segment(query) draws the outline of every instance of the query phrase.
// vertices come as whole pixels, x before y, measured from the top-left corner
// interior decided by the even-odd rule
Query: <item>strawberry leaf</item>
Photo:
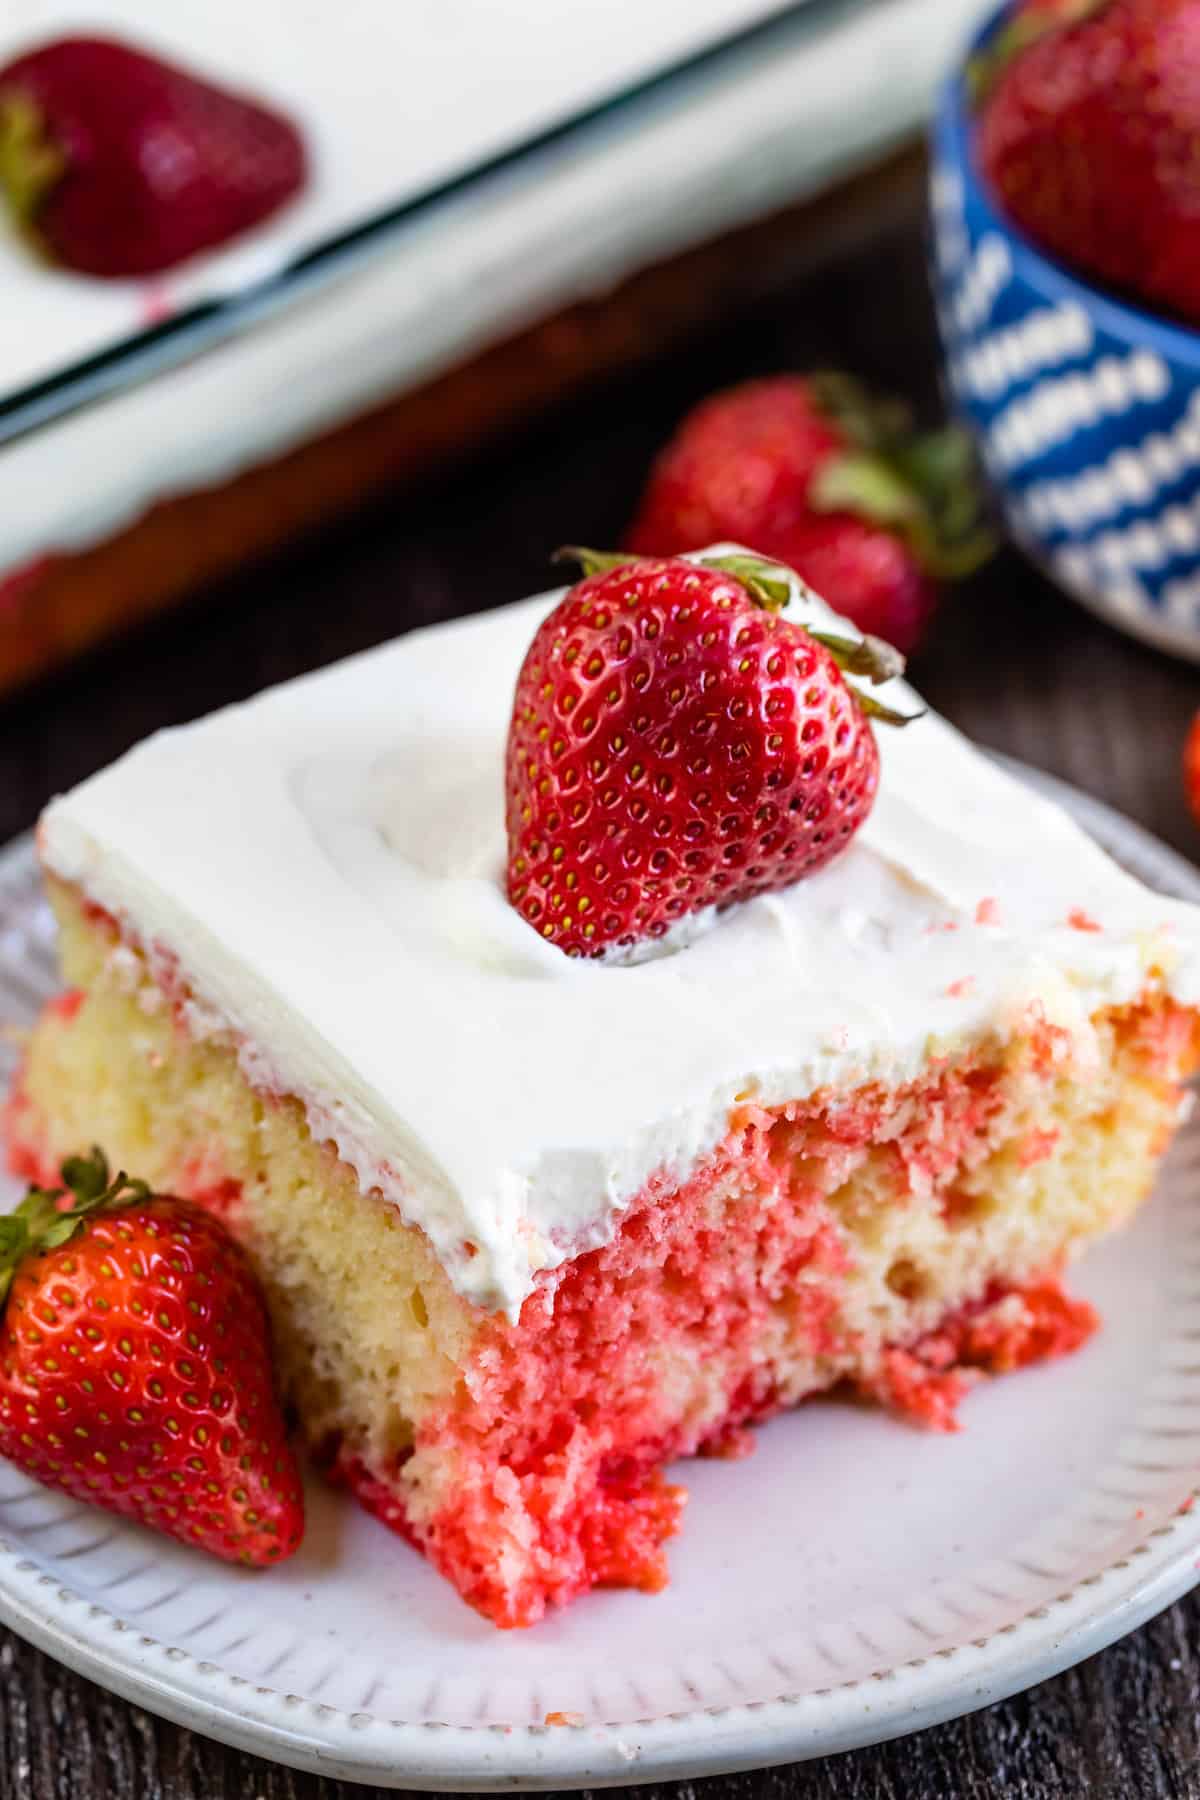
[[[914,433],[911,414],[903,402],[876,398],[852,377],[839,372],[821,372],[809,380],[819,406],[847,445],[823,465],[809,491],[809,504],[817,512],[847,512],[901,536],[926,572],[937,579],[957,579],[979,567],[995,549],[995,537],[983,519],[984,500],[970,435],[956,424],[928,433]]]
[[[29,1242],[28,1228],[25,1219],[19,1212],[0,1218],[0,1304],[6,1296],[18,1263],[26,1252]]]
[[[0,191],[6,198],[18,228],[31,235],[35,233],[38,213],[51,192],[67,171],[67,159],[62,150],[47,133],[39,109],[31,98],[18,87],[0,92]]]
[[[620,552],[606,552],[578,546],[561,546],[553,554],[550,560],[554,563],[574,563],[580,566],[588,577],[649,559],[635,554]]]
[[[908,436],[912,430],[912,415],[907,405],[899,398],[874,395],[853,376],[838,370],[815,371],[807,380],[820,411],[838,428],[842,436],[858,449],[867,452],[878,452]]]
[[[25,1243],[28,1234],[25,1222],[18,1214],[0,1216],[0,1258],[18,1249]]]
[[[904,727],[925,716],[925,708],[913,714],[903,714],[887,706],[871,694],[855,688],[855,696],[860,708],[866,716],[878,722],[895,727]]]
[[[877,637],[866,633],[859,641],[836,634],[810,630],[810,635],[830,651],[842,672],[863,677],[878,685],[902,675],[906,666],[905,657],[892,646]]]
[[[0,1306],[6,1296],[19,1263],[29,1254],[60,1247],[69,1241],[86,1218],[102,1210],[109,1210],[151,1197],[152,1189],[145,1181],[128,1178],[123,1171],[110,1181],[108,1161],[98,1147],[88,1155],[67,1158],[60,1167],[65,1187],[53,1189],[31,1187],[13,1214],[0,1216]]]
[[[831,459],[819,473],[810,490],[810,504],[820,512],[848,512],[901,536],[926,572],[937,579],[959,579],[977,569],[993,553],[997,540],[983,517],[983,499],[970,438],[962,428],[953,425],[936,432],[923,434],[889,445],[886,451],[851,451]]]
[[[701,555],[687,560],[724,572],[740,583],[754,601],[769,612],[781,611],[789,603],[797,576],[784,565],[750,553],[737,551],[721,555]],[[857,639],[804,627],[808,634],[828,650],[843,673],[865,678],[876,686],[904,674],[905,657],[891,645],[869,633]],[[577,547],[564,547],[556,552],[552,560],[580,563],[588,576],[657,559],[623,552],[603,552]],[[852,690],[864,713],[881,722],[902,727],[924,714],[902,714],[865,695],[856,685]]]
[[[879,455],[866,452],[852,452],[830,460],[818,474],[810,491],[810,502],[817,511],[850,511],[881,525],[911,525],[921,514],[921,500],[915,488],[896,467],[890,465]]]
[[[784,566],[749,554],[734,553],[726,556],[703,556],[698,559],[704,566],[718,569],[739,581],[757,604],[767,611],[780,611],[789,604],[792,593],[792,578]]]
[[[966,75],[968,93],[973,104],[979,106],[986,100],[1011,62],[1046,36],[1082,22],[1108,5],[1110,0],[1055,0],[1054,5],[1045,0],[1040,7],[1026,6],[999,29],[985,47],[978,52],[968,65]]]
[[[61,1170],[62,1180],[80,1202],[96,1199],[108,1190],[110,1183],[108,1164],[103,1152],[95,1147],[90,1155],[69,1158],[62,1163]]]
[[[80,1222],[78,1218],[68,1214],[60,1216],[57,1221],[45,1229],[41,1235],[40,1244],[42,1249],[51,1249],[59,1247],[70,1239],[75,1233]]]
[[[757,604],[769,611],[782,610],[790,600],[792,588],[791,577],[781,565],[747,553],[731,553],[723,556],[703,556],[687,559],[728,574],[742,585]],[[553,562],[576,562],[582,567],[586,577],[658,559],[626,552],[604,552],[582,547],[570,546],[561,548],[553,554]]]

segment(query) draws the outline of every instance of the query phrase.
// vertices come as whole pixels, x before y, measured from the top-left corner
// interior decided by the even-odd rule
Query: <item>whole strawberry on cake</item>
[[[679,1456],[744,1451],[757,1421],[840,1384],[925,1424],[949,1429],[973,1380],[1077,1347],[1096,1320],[1061,1284],[1071,1258],[1128,1219],[1149,1191],[1200,1046],[1200,916],[1119,870],[1063,813],[980,755],[901,683],[897,655],[833,614],[787,570],[734,547],[680,559],[587,554],[575,587],[405,639],[148,742],[49,808],[38,835],[72,997],[43,1016],[8,1108],[9,1156],[30,1179],[49,1184],[65,1158],[93,1142],[151,1184],[217,1212],[256,1265],[271,1305],[281,1376],[316,1457],[500,1626],[527,1625],[597,1585],[661,1588],[684,1497],[665,1470]]]

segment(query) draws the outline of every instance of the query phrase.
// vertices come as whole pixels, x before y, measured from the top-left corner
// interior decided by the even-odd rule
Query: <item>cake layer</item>
[[[268,1101],[248,1084],[229,1046],[191,1034],[189,1008],[157,985],[142,958],[74,895],[57,889],[65,967],[79,989],[51,1007],[34,1035],[7,1123],[10,1146],[26,1175],[50,1181],[61,1156],[97,1139],[118,1163],[220,1210],[257,1260],[273,1305],[283,1375],[311,1442],[369,1507],[419,1545],[470,1601],[501,1624],[522,1624],[594,1585],[662,1586],[662,1543],[677,1523],[682,1496],[662,1478],[667,1459],[696,1451],[735,1454],[747,1444],[741,1427],[838,1383],[945,1427],[972,1375],[1076,1347],[1094,1319],[1056,1287],[1060,1267],[1097,1235],[1120,1224],[1144,1196],[1179,1109],[1178,1081],[1196,1062],[1197,1018],[1153,991],[1136,1004],[1099,1010],[1084,1037],[1033,1017],[1009,1039],[937,1059],[900,1087],[874,1082],[737,1108],[722,1139],[681,1184],[662,1168],[631,1198],[611,1242],[541,1275],[516,1324],[471,1306],[456,1293],[424,1235],[371,1195],[329,1146],[313,1142],[301,1107],[287,1096]]]
[[[426,1233],[460,1294],[516,1318],[539,1273],[612,1239],[623,1211],[653,1176],[682,1181],[725,1139],[738,1106],[776,1107],[812,1093],[915,1080],[931,1054],[960,1056],[1043,1019],[1068,1034],[1081,1067],[1096,1052],[1091,1016],[1127,1004],[1155,983],[1184,1004],[1200,999],[1200,933],[1193,910],[1150,894],[1117,867],[1062,813],[1001,773],[937,717],[880,735],[883,771],[876,809],[848,851],[823,872],[784,891],[696,921],[688,946],[631,968],[570,961],[536,935],[505,901],[502,771],[515,671],[552,594],[479,618],[420,633],[146,743],[49,809],[40,834],[45,865],[110,914],[184,1008],[191,1034],[233,1044],[258,1091],[296,1096],[312,1133]],[[828,623],[833,615],[797,589],[792,615]]]

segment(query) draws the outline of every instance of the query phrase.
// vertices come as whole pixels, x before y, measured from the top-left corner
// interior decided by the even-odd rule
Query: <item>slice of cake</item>
[[[633,601],[610,658],[559,631],[558,594],[407,638],[146,743],[48,809],[38,841],[61,931],[66,991],[36,1027],[7,1118],[14,1167],[47,1182],[64,1156],[98,1142],[116,1165],[219,1210],[253,1254],[272,1301],[284,1381],[315,1455],[499,1625],[523,1625],[597,1584],[659,1588],[684,1495],[662,1472],[679,1455],[741,1453],[750,1424],[836,1384],[943,1427],[971,1379],[1075,1347],[1095,1320],[1058,1285],[1063,1266],[1093,1239],[1125,1222],[1149,1191],[1200,1045],[1200,916],[1141,888],[1067,819],[927,714],[901,731],[831,711],[827,743],[809,729],[824,664],[796,690],[796,718],[774,688],[723,690],[710,662],[680,663],[654,604]],[[835,780],[821,802],[746,800],[746,766],[774,794],[771,757],[793,726],[798,756],[786,780]],[[798,643],[767,615],[729,640],[739,681]],[[538,723],[539,694],[563,718],[566,752],[544,842],[525,842],[559,739]],[[710,695],[722,705],[688,715],[682,735],[647,723],[640,696]],[[858,635],[798,589],[786,617],[840,639],[842,661],[857,664]],[[610,847],[633,860],[609,874],[614,902],[583,906]],[[614,807],[659,841],[641,870]],[[916,697],[895,681],[877,692],[896,715],[915,711]],[[559,859],[567,815],[596,832]],[[811,872],[780,887],[777,864],[790,855]],[[747,848],[734,827],[748,805],[760,834]],[[617,629],[592,592],[590,629]]]

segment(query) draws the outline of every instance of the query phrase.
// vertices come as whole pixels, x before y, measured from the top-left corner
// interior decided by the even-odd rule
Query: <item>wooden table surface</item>
[[[0,708],[0,842],[32,825],[43,802],[157,727],[196,715],[407,628],[508,601],[549,583],[546,555],[557,542],[615,543],[649,457],[684,408],[709,388],[747,375],[817,363],[846,365],[936,406],[936,361],[916,213],[908,210],[871,244],[653,367],[606,385],[422,492],[409,492],[266,568],[250,572],[47,687]],[[1013,554],[1005,554],[949,603],[913,673],[933,703],[978,739],[1053,771],[1126,811],[1186,854],[1200,857],[1200,834],[1182,802],[1178,757],[1187,722],[1200,700],[1200,672],[1124,640],[1062,599]],[[1200,1598],[1192,1598],[1081,1667],[1013,1700],[910,1739],[820,1763],[700,1783],[707,1800],[801,1796],[808,1800],[967,1800],[998,1794],[1024,1800],[1079,1800],[1091,1796],[1200,1797]],[[349,1800],[362,1790],[276,1768],[159,1721],[66,1672],[18,1640],[0,1633],[0,1795],[5,1800]],[[691,1800],[693,1783],[647,1790]]]

